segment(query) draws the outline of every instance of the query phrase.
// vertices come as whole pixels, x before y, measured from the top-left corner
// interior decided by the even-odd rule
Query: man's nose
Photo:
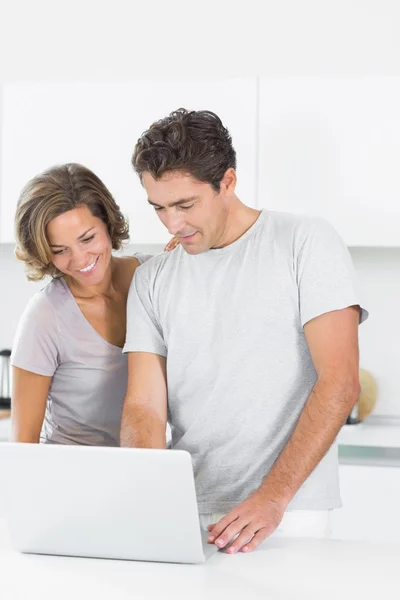
[[[170,235],[174,236],[180,231],[184,229],[186,225],[184,220],[181,214],[177,213],[171,213],[168,215],[166,215],[166,219],[164,223],[168,230]]]

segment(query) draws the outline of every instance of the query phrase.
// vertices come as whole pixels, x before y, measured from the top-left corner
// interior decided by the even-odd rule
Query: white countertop
[[[371,417],[364,422],[353,425],[347,425],[343,426],[339,433],[337,440],[339,445],[367,447],[392,448],[400,448],[400,420],[395,418],[387,418]]]
[[[10,548],[5,522],[0,519],[0,600],[64,600],[74,598],[78,600],[102,600],[193,599],[220,600],[239,598],[246,600],[322,600],[362,600],[373,599],[398,600],[400,587],[400,544],[390,544],[331,540],[291,539],[269,539],[254,553],[232,555],[218,553],[202,565],[186,565],[32,555],[17,553]]]

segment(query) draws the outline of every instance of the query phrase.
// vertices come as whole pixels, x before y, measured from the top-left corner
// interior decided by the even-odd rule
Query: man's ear
[[[235,191],[237,179],[236,175],[236,171],[232,168],[228,168],[225,172],[220,184],[220,192],[224,195],[232,195]]]

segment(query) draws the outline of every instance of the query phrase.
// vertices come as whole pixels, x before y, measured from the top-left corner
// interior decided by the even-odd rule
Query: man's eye
[[[181,206],[180,208],[183,210],[188,210],[194,206],[194,203],[188,206]]]
[[[159,211],[163,209],[163,207],[154,207],[155,211]]]

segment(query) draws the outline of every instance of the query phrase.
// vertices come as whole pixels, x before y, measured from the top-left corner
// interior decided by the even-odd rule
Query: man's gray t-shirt
[[[124,352],[149,352],[167,357],[168,417],[172,435],[171,448],[187,450],[192,457],[200,513],[228,512],[259,486],[288,440],[317,379],[303,328],[308,321],[324,313],[360,304],[352,262],[347,248],[331,226],[322,220],[263,210],[254,225],[240,238],[229,246],[190,256],[180,246],[170,253],[155,257],[137,269],[128,296],[128,326]],[[333,445],[290,503],[288,509],[328,509],[340,506],[337,447]],[[360,321],[366,319],[367,313],[361,310]]]
[[[48,395],[44,420],[40,438],[41,442],[50,443],[113,446],[119,446],[121,416],[127,383],[127,358],[120,348],[104,340],[84,316],[63,278],[53,280],[30,300],[21,318],[13,344],[11,361],[12,365],[40,375],[52,377]],[[151,255],[135,254],[140,263],[150,259]]]

